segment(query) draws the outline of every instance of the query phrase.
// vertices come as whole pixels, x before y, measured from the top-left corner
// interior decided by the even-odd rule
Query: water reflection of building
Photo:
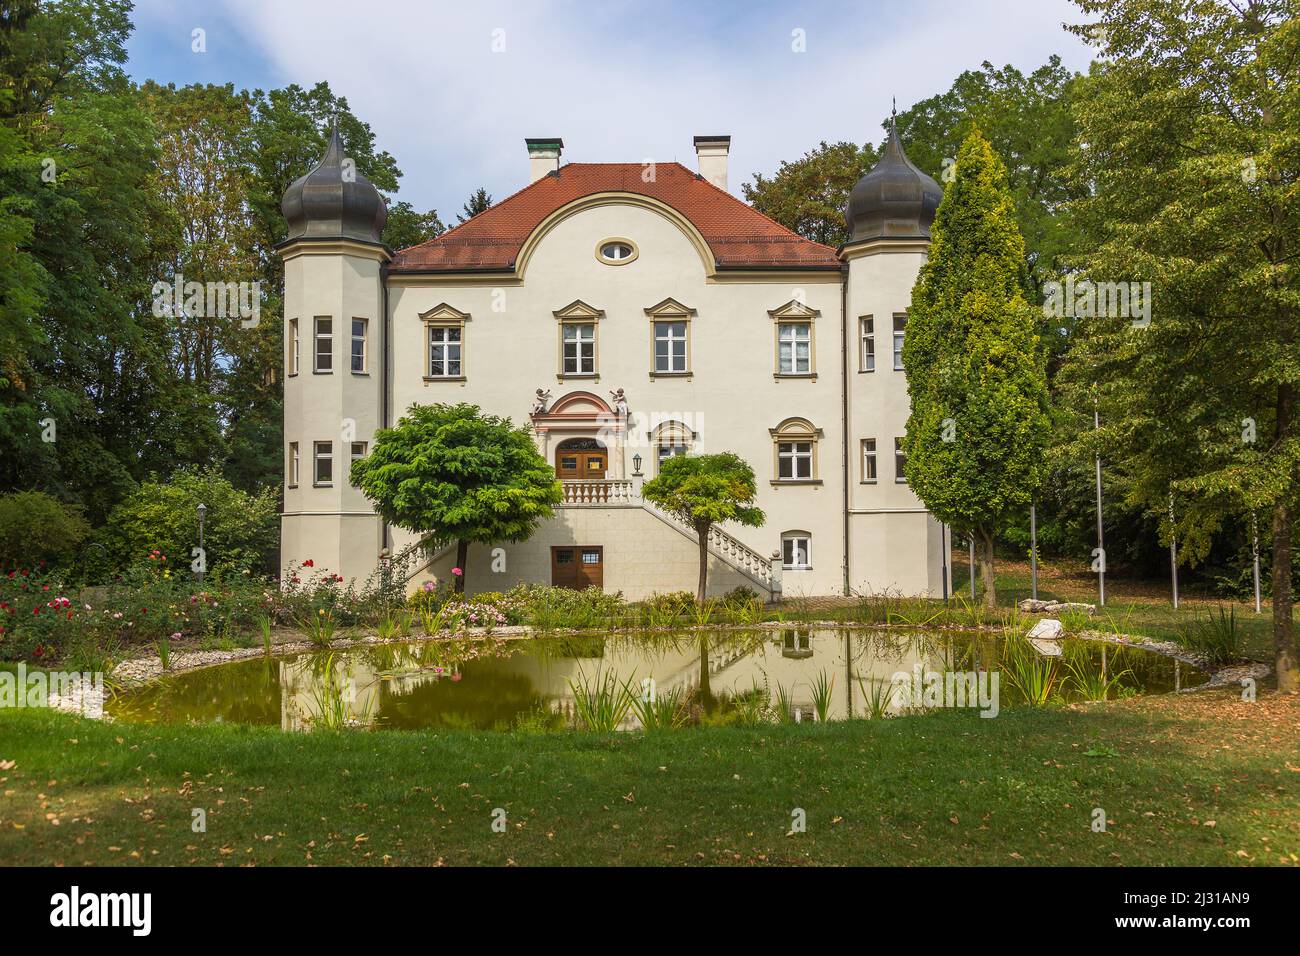
[[[803,720],[814,720],[814,684],[823,678],[830,690],[828,720],[867,714],[869,699],[899,671],[910,672],[916,664],[937,669],[952,652],[931,638],[896,633],[794,628],[758,633],[689,633],[670,637],[612,636],[586,650],[594,656],[573,656],[583,651],[542,641],[508,647],[501,656],[483,656],[461,666],[436,656],[446,647],[437,643],[390,645],[330,655],[311,655],[280,663],[281,726],[289,730],[308,729],[331,698],[340,699],[355,723],[385,722],[406,703],[420,699],[427,726],[442,726],[437,708],[462,715],[456,726],[496,726],[504,714],[497,705],[494,723],[484,715],[491,692],[487,686],[511,688],[513,696],[504,713],[517,704],[516,718],[537,704],[572,723],[575,687],[596,687],[611,679],[637,693],[699,701],[706,697],[716,702],[757,693],[774,708],[782,701]],[[619,728],[636,729],[639,725],[634,712],[629,712]],[[895,699],[889,710],[897,712],[901,703]]]

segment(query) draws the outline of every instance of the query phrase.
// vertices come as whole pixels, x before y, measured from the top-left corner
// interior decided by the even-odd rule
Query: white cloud
[[[824,140],[877,140],[893,95],[901,107],[947,89],[955,75],[986,60],[1032,70],[1058,51],[1072,68],[1086,69],[1087,51],[1060,26],[1083,18],[1066,0],[1020,0],[1016,2],[819,4],[785,10],[737,5],[715,9],[647,3],[399,3],[367,4],[349,0],[225,0],[225,18],[286,82],[328,81],[372,127],[405,172],[400,197],[451,219],[474,188],[483,183],[497,200],[525,185],[527,164],[522,140],[527,136],[562,135],[566,161],[676,160],[695,166],[691,137],[696,133],[732,134],[731,191],[757,171],[769,172]],[[791,30],[806,31],[807,53],[791,52]],[[504,40],[504,52],[492,52],[493,38]]]

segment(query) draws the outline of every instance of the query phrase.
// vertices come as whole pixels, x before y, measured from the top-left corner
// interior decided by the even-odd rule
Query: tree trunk
[[[1275,665],[1278,690],[1284,693],[1300,692],[1300,679],[1294,633],[1292,577],[1292,536],[1293,516],[1290,498],[1291,488],[1285,488],[1281,499],[1274,506],[1272,522],[1273,542],[1272,592]],[[1295,392],[1292,384],[1284,383],[1279,386],[1277,401],[1276,434],[1279,442],[1285,441],[1294,430]]]
[[[1292,530],[1293,518],[1290,506],[1285,502],[1279,502],[1274,508],[1272,524],[1273,544],[1272,590],[1275,663],[1278,691],[1285,693],[1300,693],[1300,668],[1298,664],[1294,633],[1292,579]]]
[[[702,633],[699,638],[699,699],[702,707],[706,713],[712,713],[715,708],[715,700],[711,692],[710,676],[709,647],[707,636]]]
[[[457,552],[456,567],[461,572],[458,574],[453,574],[454,580],[454,590],[456,594],[464,594],[468,546],[469,542],[465,540],[458,540],[457,545]]]
[[[994,559],[993,536],[991,532],[983,528],[977,529],[978,559],[980,567],[981,582],[984,592],[984,603],[986,607],[992,609],[996,607],[996,593],[994,573]]]
[[[699,568],[697,588],[697,600],[701,605],[705,600],[707,577],[707,562],[708,558],[707,545],[710,523],[697,523],[696,528],[698,537],[699,557]]]

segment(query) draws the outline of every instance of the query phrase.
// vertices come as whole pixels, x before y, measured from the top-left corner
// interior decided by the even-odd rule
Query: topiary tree
[[[648,500],[680,515],[693,526],[698,536],[699,558],[697,601],[704,602],[707,580],[707,540],[712,524],[725,521],[734,521],[749,527],[760,527],[766,519],[762,510],[753,505],[757,490],[754,471],[744,460],[731,452],[707,455],[669,457],[662,463],[658,476],[644,485],[643,496]]]
[[[972,534],[977,542],[986,605],[996,606],[993,566],[993,537],[1011,516],[1027,508],[1037,484],[1049,430],[1045,368],[1038,349],[1036,314],[1023,295],[1025,249],[1003,165],[977,128],[969,134],[958,153],[955,180],[948,186],[935,216],[929,255],[914,289],[902,354],[912,406],[903,444],[906,459],[905,474],[912,488],[938,518]]]
[[[563,499],[563,490],[550,465],[537,451],[527,427],[516,427],[509,419],[481,414],[479,407],[468,404],[413,405],[394,428],[378,431],[370,455],[353,463],[350,480],[374,503],[377,512],[393,525],[417,533],[427,542],[457,541],[456,592],[464,592],[468,544],[526,540]]]

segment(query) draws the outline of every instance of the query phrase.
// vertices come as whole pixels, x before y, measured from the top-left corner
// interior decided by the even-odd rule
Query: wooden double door
[[[590,438],[579,438],[563,441],[556,450],[556,475],[562,480],[605,480],[608,468],[608,451],[598,440]]]
[[[552,546],[551,551],[551,585],[579,590],[590,587],[603,588],[603,546]]]

